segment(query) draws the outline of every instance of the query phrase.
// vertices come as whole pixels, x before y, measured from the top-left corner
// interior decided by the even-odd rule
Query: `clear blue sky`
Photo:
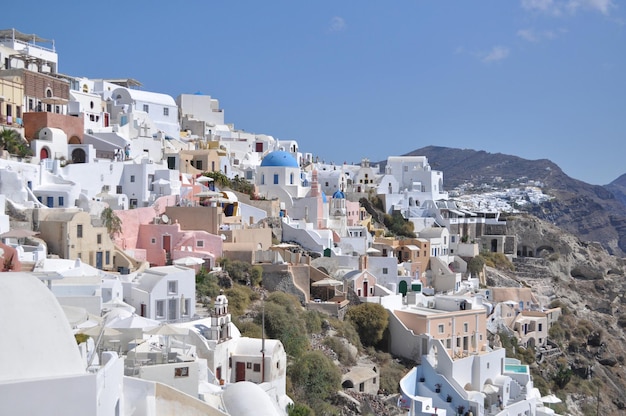
[[[594,184],[608,184],[626,171],[626,5],[616,0],[417,1],[368,2],[360,1],[161,1],[55,2],[29,1],[27,11],[6,13],[0,19],[0,26],[55,39],[61,73],[96,78],[128,77],[140,80],[144,89],[176,96],[199,91],[219,99],[228,122],[243,130],[299,141],[301,151],[310,152],[326,161],[357,162],[364,156],[375,162],[429,145],[474,149],[515,155],[529,159],[549,158],[571,176]]]

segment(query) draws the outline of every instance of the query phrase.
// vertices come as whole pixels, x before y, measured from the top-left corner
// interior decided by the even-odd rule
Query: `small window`
[[[177,284],[178,282],[174,280],[175,281],[168,281],[168,294],[177,294]]]
[[[189,375],[189,367],[179,367],[175,368],[175,377],[188,377]]]
[[[97,244],[102,244],[102,234],[97,234]]]
[[[154,238],[151,238],[151,244],[156,244],[156,238],[152,237]]]
[[[131,175],[130,178],[130,182],[133,183],[135,182],[135,175]]]
[[[149,105],[145,104],[143,104],[143,111],[147,113],[149,112]]]
[[[259,363],[255,363],[253,367],[253,371],[255,372],[259,372],[261,371],[261,367]]]
[[[465,333],[469,332],[469,325],[468,323],[464,323],[464,331]]]
[[[248,369],[252,369],[252,364],[251,362],[247,362],[246,364],[246,368]]]
[[[82,238],[83,236],[83,226],[82,224],[78,224],[77,227],[77,238]]]
[[[163,115],[165,116],[169,116],[169,108],[165,107],[163,109]]]
[[[274,174],[274,179],[273,183],[275,184],[279,184],[279,176],[278,174]]]
[[[204,247],[204,242],[203,240],[199,240],[197,241],[196,242],[196,246],[199,247]]]
[[[438,333],[443,334],[444,332],[444,328],[445,328],[443,324],[439,324],[438,327]]]
[[[383,274],[388,274],[388,268],[383,268],[382,271]]]
[[[110,264],[110,251],[106,251],[105,254],[105,264]]]
[[[58,203],[59,207],[63,207],[64,205],[64,198],[63,196],[59,196],[58,199]]]

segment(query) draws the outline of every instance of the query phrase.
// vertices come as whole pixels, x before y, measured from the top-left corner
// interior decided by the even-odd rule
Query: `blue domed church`
[[[263,159],[257,171],[256,180],[257,189],[259,195],[268,199],[272,199],[277,198],[282,201],[291,201],[295,198],[305,197],[309,189],[302,175],[300,167],[298,163],[292,154],[286,151],[278,150],[267,154]]]

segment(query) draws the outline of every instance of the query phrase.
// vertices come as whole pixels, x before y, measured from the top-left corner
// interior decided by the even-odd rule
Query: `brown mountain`
[[[444,185],[447,190],[466,183],[471,183],[477,186],[485,184],[500,188],[513,186],[529,180],[540,181],[543,185],[543,192],[554,197],[551,201],[528,208],[530,213],[559,227],[577,236],[582,240],[600,242],[612,254],[623,256],[626,252],[626,204],[621,201],[626,200],[626,174],[607,186],[592,185],[569,177],[555,164],[547,159],[529,160],[510,155],[481,151],[433,146],[429,146],[412,151],[406,155],[427,157],[432,169],[442,171],[444,175]]]

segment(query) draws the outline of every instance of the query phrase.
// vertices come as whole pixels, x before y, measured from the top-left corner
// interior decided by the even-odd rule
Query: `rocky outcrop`
[[[558,324],[557,332],[551,330],[550,338],[563,354],[534,364],[537,373],[550,384],[562,363],[571,370],[581,383],[591,382],[601,387],[600,391],[585,392],[579,387],[571,387],[567,402],[569,415],[585,415],[584,407],[580,403],[594,403],[599,393],[604,414],[619,414],[624,408],[623,393],[626,389],[626,372],[623,366],[626,356],[625,334],[626,322],[626,266],[624,260],[609,254],[599,243],[587,243],[557,227],[552,224],[528,215],[520,215],[507,219],[507,232],[516,235],[519,247],[525,246],[533,255],[514,259],[515,273],[487,268],[487,284],[498,286],[513,286],[518,285],[530,287],[543,306],[560,305],[564,312]]]

